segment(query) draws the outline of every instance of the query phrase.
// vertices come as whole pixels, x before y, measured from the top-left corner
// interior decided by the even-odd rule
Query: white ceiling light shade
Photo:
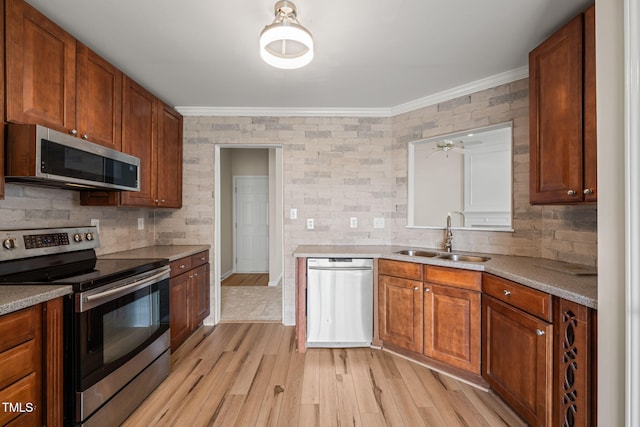
[[[260,35],[260,53],[263,60],[270,65],[283,69],[295,69],[303,67],[310,63],[314,55],[313,40],[310,32],[298,22],[295,4],[289,1],[279,1],[274,5],[275,13],[275,18],[272,24],[265,26]]]

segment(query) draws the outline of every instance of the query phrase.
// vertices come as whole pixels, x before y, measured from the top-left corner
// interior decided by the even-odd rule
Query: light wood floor
[[[269,277],[269,273],[235,273],[221,281],[221,286],[268,286]]]
[[[515,426],[526,425],[493,393],[479,390],[384,351],[366,348],[356,349],[309,349],[305,355],[295,351],[294,327],[287,327],[280,324],[221,324],[214,328],[202,327],[172,355],[172,373],[123,425],[129,427],[170,425],[196,427],[205,426],[423,426]]]

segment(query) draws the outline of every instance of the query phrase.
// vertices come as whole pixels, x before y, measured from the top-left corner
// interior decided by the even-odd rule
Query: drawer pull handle
[[[201,257],[200,259],[201,261],[205,261],[205,257]]]
[[[425,292],[428,292],[426,293],[430,292],[430,288],[425,288]]]
[[[538,329],[536,329],[536,333],[538,336],[542,336],[545,335],[545,331]]]
[[[418,288],[420,287],[416,286],[412,289],[416,291],[420,289]]]
[[[186,268],[185,267],[184,263],[183,265],[182,263],[179,268],[182,269]]]
[[[511,291],[507,290],[503,290],[503,292],[505,296],[509,296],[511,293]]]

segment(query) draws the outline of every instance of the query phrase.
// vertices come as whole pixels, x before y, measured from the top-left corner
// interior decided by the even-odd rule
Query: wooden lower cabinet
[[[483,311],[482,321],[483,335],[483,356],[482,375],[494,391],[531,426],[549,426],[552,422],[553,374],[553,325],[492,297],[483,295],[482,299]]]
[[[455,367],[463,369],[476,374],[480,375],[481,313],[480,307],[481,299],[480,292],[433,284],[426,281],[424,288],[424,355],[443,362]]]
[[[406,279],[383,275],[379,275],[379,318],[380,338],[385,341],[414,352],[422,352],[423,346],[423,306],[422,285],[421,281]]]
[[[63,382],[63,348],[62,299],[59,298],[14,312],[0,317],[0,401],[3,405],[0,409],[0,425],[41,425],[60,426],[63,422],[62,386]]]
[[[170,297],[171,350],[174,351],[182,344],[210,313],[210,306],[209,302],[210,290],[208,250],[197,254],[171,262]]]

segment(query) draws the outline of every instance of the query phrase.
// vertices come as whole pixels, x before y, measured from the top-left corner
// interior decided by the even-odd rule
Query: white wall
[[[625,422],[625,256],[624,143],[624,131],[623,21],[623,0],[596,0],[597,100],[598,134],[598,307],[598,424],[602,426],[623,426]]]

